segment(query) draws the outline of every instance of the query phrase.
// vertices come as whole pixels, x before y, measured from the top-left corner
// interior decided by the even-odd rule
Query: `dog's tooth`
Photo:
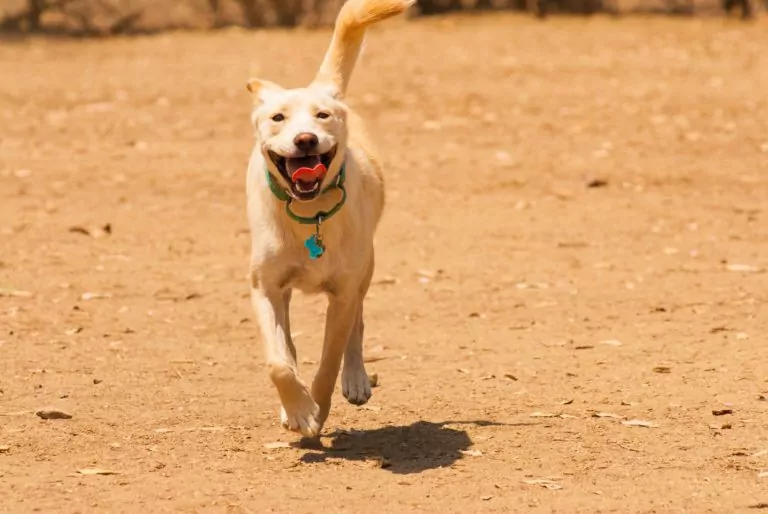
[[[314,192],[316,189],[318,185],[316,182],[309,188],[304,187],[303,183],[299,182],[296,183],[296,188],[299,192],[304,193]]]
[[[301,193],[307,193],[314,192],[318,190],[320,186],[320,182],[318,181],[313,182],[312,186],[309,188],[305,188],[302,182],[300,181],[299,181],[295,183],[295,188]]]

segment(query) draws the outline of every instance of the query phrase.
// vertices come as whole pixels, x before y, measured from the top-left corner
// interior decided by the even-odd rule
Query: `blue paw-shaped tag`
[[[304,246],[308,249],[310,259],[314,260],[322,256],[325,249],[323,244],[321,240],[316,235],[312,235],[304,242]]]

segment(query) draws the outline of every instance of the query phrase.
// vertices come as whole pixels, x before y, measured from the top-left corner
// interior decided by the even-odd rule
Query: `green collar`
[[[286,202],[286,214],[293,220],[301,224],[311,224],[318,225],[322,222],[326,221],[338,212],[345,203],[347,194],[344,187],[345,177],[345,163],[343,163],[334,181],[324,188],[320,194],[324,194],[333,189],[337,189],[341,191],[342,197],[338,203],[328,211],[320,211],[311,217],[304,217],[296,214],[289,208],[294,198],[289,195],[280,186],[269,171],[265,165],[265,171],[268,185],[270,190],[278,200]]]

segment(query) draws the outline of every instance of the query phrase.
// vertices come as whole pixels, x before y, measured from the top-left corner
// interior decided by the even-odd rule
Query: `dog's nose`
[[[294,143],[296,147],[303,151],[307,152],[315,149],[318,145],[318,139],[316,135],[308,132],[300,133],[294,138]]]

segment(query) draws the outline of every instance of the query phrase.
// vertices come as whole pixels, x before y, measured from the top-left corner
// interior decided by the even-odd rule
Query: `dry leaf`
[[[623,416],[608,412],[594,412],[591,417],[600,418],[624,419],[623,418]]]
[[[74,234],[82,234],[85,236],[90,236],[91,234],[86,227],[75,226],[73,227],[69,227],[69,231],[73,233]]]
[[[378,373],[374,373],[370,375],[369,374],[369,379],[370,387],[373,388],[378,387],[379,383],[379,378]]]
[[[478,457],[483,455],[481,451],[477,450],[460,450],[461,454],[474,457]]]
[[[513,381],[518,381],[518,378],[512,374],[510,373],[505,373],[504,376],[506,378]]]
[[[493,497],[492,495],[488,495],[486,496],[482,496],[481,499],[483,501],[488,501],[492,499]]]
[[[78,473],[82,475],[118,475],[122,473],[110,470],[95,468],[86,468],[77,470]]]
[[[72,419],[71,415],[62,411],[54,410],[39,410],[34,413],[39,417],[46,420],[63,419]]]
[[[393,285],[398,283],[397,279],[393,277],[383,277],[380,279],[375,280],[371,283],[374,285]]]
[[[573,403],[575,401],[572,399],[568,399],[561,402],[562,405],[569,405]]]
[[[733,410],[731,409],[725,408],[727,409],[712,410],[712,414],[715,416],[721,416],[726,415],[733,414]]]
[[[461,373],[467,374],[470,372],[467,369],[463,368],[458,368],[457,371]]]
[[[373,462],[375,466],[379,468],[384,469],[391,467],[391,462],[388,458],[379,456],[375,456],[377,457],[372,457],[370,460]]]
[[[558,490],[564,488],[561,484],[549,479],[527,479],[522,482],[529,485],[536,485],[552,490]]]
[[[77,233],[91,237],[95,239],[102,238],[112,233],[112,229],[111,224],[107,223],[101,227],[97,227],[90,229],[80,226],[73,226],[69,228],[69,232],[73,233]]]
[[[33,293],[29,291],[17,290],[16,289],[0,288],[0,297],[6,296],[9,297],[29,297],[33,296]]]
[[[279,441],[277,442],[273,442],[264,444],[265,449],[275,449],[290,448],[290,443],[286,442]]]
[[[352,449],[353,445],[350,440],[346,440],[337,439],[332,441],[330,450],[335,451],[346,451]],[[319,450],[323,448],[321,443]]]
[[[671,373],[671,368],[667,366],[657,366],[652,369],[656,373],[666,374]]]
[[[605,179],[596,178],[587,182],[587,188],[600,188],[605,187],[608,185],[608,181]]]
[[[112,297],[112,295],[107,293],[99,293],[87,292],[82,294],[81,299],[85,301],[99,299],[107,299]]]
[[[9,451],[10,450],[10,446],[6,445],[0,445],[0,453],[5,453]]]
[[[744,264],[728,264],[725,266],[728,271],[734,272],[745,273],[758,273],[764,270],[760,268],[755,266]]]
[[[636,419],[631,420],[623,421],[622,422],[625,426],[636,427],[653,428],[658,427],[658,424],[652,422]]]

